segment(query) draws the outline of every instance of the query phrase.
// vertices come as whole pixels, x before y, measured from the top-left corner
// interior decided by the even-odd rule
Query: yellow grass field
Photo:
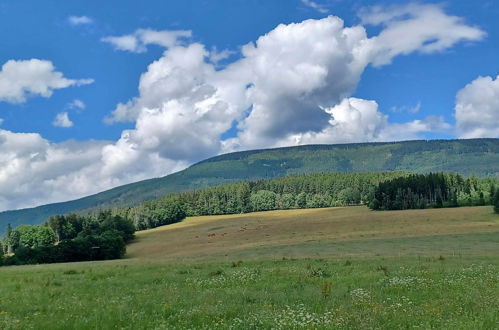
[[[343,207],[336,208],[294,210],[261,212],[246,214],[197,217],[188,218],[180,223],[138,232],[136,241],[128,246],[128,258],[136,260],[175,261],[198,260],[270,259],[314,257],[385,256],[450,254],[454,255],[478,253],[484,255],[497,253],[496,241],[490,241],[490,236],[499,238],[499,217],[492,214],[490,207],[469,207],[457,208],[376,212],[363,207]],[[484,239],[479,249],[474,246]]]

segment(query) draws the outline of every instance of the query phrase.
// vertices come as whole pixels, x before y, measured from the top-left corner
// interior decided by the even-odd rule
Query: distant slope
[[[21,224],[36,224],[44,222],[50,215],[85,211],[116,206],[127,206],[154,199],[166,194],[218,185],[238,181],[280,177],[290,175],[325,172],[361,172],[397,170],[419,172],[452,171],[467,175],[473,173],[479,176],[492,176],[499,177],[499,139],[473,139],[469,140],[442,140],[330,145],[315,145],[237,152],[214,157],[198,163],[182,171],[160,178],[147,180],[122,186],[77,200],[46,205],[33,208],[0,213],[0,234],[9,222],[14,226]]]

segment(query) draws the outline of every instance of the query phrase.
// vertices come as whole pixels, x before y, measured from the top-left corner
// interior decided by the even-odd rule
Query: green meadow
[[[446,329],[499,329],[499,215],[494,215],[490,207],[375,212],[363,207],[340,208],[275,211],[235,215],[186,218],[183,222],[137,233],[136,240],[129,246],[126,258],[121,260],[44,265],[1,267],[0,272],[0,329],[397,329],[401,328]]]

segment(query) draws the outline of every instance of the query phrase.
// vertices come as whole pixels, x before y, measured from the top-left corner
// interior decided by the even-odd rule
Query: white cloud
[[[167,48],[172,47],[180,43],[182,39],[189,38],[191,37],[191,31],[186,30],[168,31],[158,31],[150,29],[138,29],[132,34],[120,36],[110,36],[100,39],[104,42],[110,43],[118,50],[127,51],[137,53],[142,53],[146,51],[148,45],[153,44]]]
[[[250,94],[252,109],[248,116],[239,123],[240,134],[237,139],[239,144],[245,148],[259,147],[271,144],[273,140],[278,140],[287,135],[311,131],[316,132],[322,130],[328,123],[328,115],[323,109],[337,104],[355,90],[362,73],[369,62],[363,50],[367,37],[362,27],[345,28],[341,19],[331,16],[320,20],[308,20],[298,24],[280,25],[272,31],[258,39],[255,45],[249,44],[243,48],[244,58],[241,63],[250,71],[251,87],[247,90]]]
[[[218,50],[216,47],[212,47],[209,57],[209,61],[215,64],[218,64],[219,62],[228,58],[232,55],[236,53],[237,52],[226,49],[219,51]]]
[[[147,44],[159,44],[166,48],[162,56],[151,64],[140,78],[138,96],[117,106],[107,122],[127,121],[135,123],[135,128],[123,131],[119,140],[113,142],[101,141],[51,143],[37,134],[23,134],[0,130],[0,208],[24,207],[75,198],[137,180],[165,175],[180,169],[198,160],[226,151],[296,144],[399,140],[419,137],[423,132],[447,131],[452,128],[441,117],[429,117],[404,123],[391,123],[375,102],[351,97],[366,67],[370,64],[383,64],[396,55],[421,50],[416,46],[404,47],[381,36],[387,31],[406,30],[406,21],[414,21],[414,15],[408,13],[406,18],[391,19],[377,37],[368,38],[363,26],[345,27],[342,20],[333,16],[318,20],[308,20],[297,24],[280,25],[253,43],[246,44],[237,59],[221,68],[215,68],[216,49],[208,50],[203,44],[182,42],[191,32],[138,30],[126,41],[106,40],[121,49],[138,52],[145,51]],[[423,48],[433,43],[450,47],[452,43],[440,41],[454,38],[455,31],[439,31],[443,24],[436,24],[432,33],[426,15],[446,16],[438,6],[416,16],[428,25],[422,32],[414,35]],[[234,137],[221,141],[221,136],[235,124],[239,130]],[[453,27],[467,29],[465,24],[452,18]],[[475,40],[475,35],[461,36],[459,40]]]
[[[136,36],[132,35],[123,35],[125,36],[113,37],[106,37],[100,40],[104,41],[102,42],[107,42],[111,44],[118,50],[128,51],[133,52],[137,52],[137,53],[146,51],[146,47],[138,40]]]
[[[5,63],[0,71],[0,101],[12,103],[22,103],[26,101],[28,97],[38,95],[47,98],[51,96],[54,90],[65,88],[72,86],[78,86],[92,83],[93,79],[79,79],[77,80],[65,78],[61,72],[56,71],[51,61],[35,59],[29,60],[10,60]]]
[[[307,6],[314,9],[319,12],[322,13],[328,13],[329,11],[329,10],[315,2],[310,0],[301,0],[302,3]]]
[[[459,91],[456,97],[455,115],[458,135],[463,138],[499,137],[499,75],[495,80],[491,77],[479,77]]]
[[[68,20],[70,24],[75,26],[78,25],[84,25],[93,23],[93,21],[90,17],[86,16],[70,16],[69,15]]]
[[[396,140],[419,139],[422,133],[431,132],[448,133],[453,128],[440,117],[428,117],[422,120],[416,120],[409,122],[398,124],[389,122],[388,116],[378,110],[378,105],[375,101],[371,101],[355,98],[346,98],[334,107],[322,109],[328,114],[329,118],[327,125],[321,131],[310,131],[294,134],[288,134],[282,138],[273,142],[272,147],[277,147],[293,145],[341,143],[362,142],[391,141]],[[226,145],[231,148],[230,144],[234,142],[229,140]]]
[[[442,116],[428,116],[425,118],[403,123],[390,123],[384,127],[377,138],[372,141],[396,141],[416,139],[421,139],[425,137],[420,134],[432,132],[430,133],[453,134],[453,126],[446,122]]]
[[[487,34],[479,28],[467,25],[462,18],[446,14],[440,5],[411,3],[406,5],[397,5],[389,7],[375,6],[363,10],[360,14],[363,24],[380,25],[384,28],[379,35],[370,39],[372,62],[375,66],[389,64],[395,56],[409,54],[415,52],[428,54],[446,50],[458,43],[464,41],[478,41],[483,39]]]
[[[194,43],[188,46],[178,46],[167,50],[161,58],[149,65],[148,70],[141,77],[139,86],[140,96],[131,100],[125,104],[119,104],[108,121],[136,121],[136,130],[126,131],[126,145],[131,144],[137,148],[158,152],[160,156],[174,160],[194,161],[218,153],[221,147],[220,136],[231,127],[232,121],[240,116],[246,104],[244,75],[249,75],[237,64],[220,71],[215,70],[214,64],[207,62],[210,54],[201,44]],[[233,79],[237,76],[238,80]]]
[[[116,142],[99,141],[51,143],[35,133],[15,133],[0,129],[0,210],[32,206],[46,203],[73,199],[98,192],[119,185],[152,177],[165,175],[183,168],[188,164],[182,162],[165,160],[156,154],[134,149],[132,145],[128,150],[119,145],[124,143],[123,139]]]
[[[66,108],[71,109],[84,110],[86,107],[86,105],[82,100],[78,99],[74,99],[73,101],[67,104]]]
[[[66,112],[62,112],[57,114],[52,124],[57,127],[61,127],[66,128],[72,127],[74,124],[69,118],[68,113]]]

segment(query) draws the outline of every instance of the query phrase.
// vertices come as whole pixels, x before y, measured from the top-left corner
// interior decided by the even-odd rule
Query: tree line
[[[427,174],[412,174],[408,176],[396,178],[379,183],[375,190],[374,195],[368,205],[371,209],[378,210],[393,210],[416,209],[450,207],[491,205],[495,204],[496,196],[495,179],[479,179],[473,176],[466,179],[459,174],[447,173],[431,173]]]
[[[374,172],[370,173],[327,173],[302,175],[273,179],[239,182],[208,188],[167,195],[161,198],[132,207],[112,209],[112,213],[129,219],[133,222],[137,230],[142,230],[180,221],[187,216],[194,216],[232,214],[283,209],[313,208],[365,204],[370,200],[378,183],[393,178],[408,175],[408,173],[400,172]]]
[[[494,195],[492,191],[497,180],[492,178],[479,178],[472,176],[465,178],[459,174],[443,173],[421,175],[404,172],[372,172],[368,173],[329,173],[300,175],[281,178],[234,183],[208,188],[167,195],[161,198],[132,207],[112,209],[114,214],[130,219],[138,230],[150,228],[180,221],[186,216],[218,215],[244,213],[258,211],[327,207],[358,205],[367,205],[375,210],[393,209],[464,206],[474,206],[492,204]]]
[[[110,210],[99,212],[93,215],[83,216],[74,214],[53,216],[42,225],[22,225],[14,229],[8,225],[7,231],[0,245],[1,250],[0,257],[0,265],[13,265],[47,263],[82,261],[116,259],[124,256],[126,249],[126,243],[134,239],[135,227],[131,221],[118,215],[113,215]]]

